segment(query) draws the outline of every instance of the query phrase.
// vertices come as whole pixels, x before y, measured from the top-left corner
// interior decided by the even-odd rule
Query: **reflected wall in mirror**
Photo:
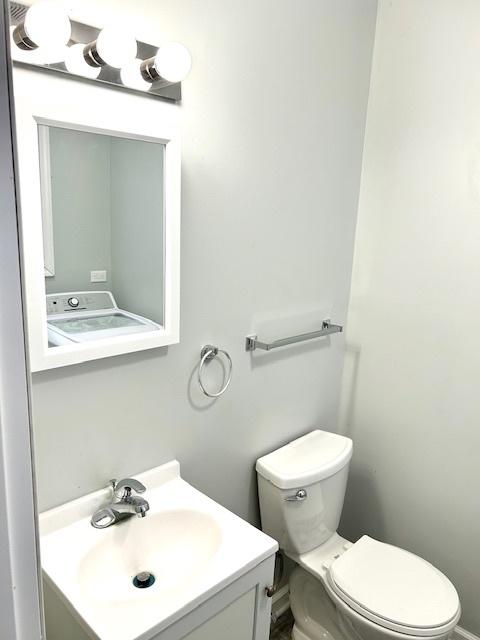
[[[42,200],[43,238],[45,264],[49,347],[141,331],[161,329],[163,325],[164,289],[163,269],[164,195],[164,144],[45,125],[38,127]]]
[[[118,95],[78,83],[68,83],[68,93],[62,78],[48,78],[48,88],[32,89],[39,80],[32,71],[16,70],[15,80],[22,233],[30,364],[34,371],[178,343],[179,337],[180,149],[177,120],[157,103],[130,94]]]

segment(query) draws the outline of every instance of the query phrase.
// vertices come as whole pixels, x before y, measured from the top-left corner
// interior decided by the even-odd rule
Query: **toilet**
[[[461,612],[457,591],[446,576],[425,560],[403,549],[383,543],[365,535],[353,544],[336,533],[343,506],[353,442],[349,438],[316,429],[258,460],[256,466],[258,481],[262,529],[277,540],[284,553],[298,564],[290,577],[290,602],[295,622],[292,634],[293,640],[446,640],[452,636]]]

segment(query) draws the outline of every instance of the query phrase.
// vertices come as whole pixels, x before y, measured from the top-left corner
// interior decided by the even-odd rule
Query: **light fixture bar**
[[[121,78],[120,69],[111,66],[102,61],[103,65],[94,64],[90,67],[100,69],[97,77],[86,75],[74,74],[68,71],[64,63],[46,64],[25,61],[24,55],[21,61],[14,60],[14,64],[20,67],[30,67],[43,70],[47,72],[60,73],[80,81],[99,83],[148,96],[151,96],[178,103],[181,99],[181,83],[167,84],[161,79],[157,79],[151,83],[151,88],[147,91],[123,83]],[[71,20],[71,44],[84,44],[86,48],[91,43],[96,42],[101,30],[86,24]],[[11,25],[17,28],[22,24],[28,7],[18,2],[10,2],[10,15]],[[146,60],[155,57],[158,48],[142,41],[137,41],[137,59]],[[27,53],[32,49],[26,49]]]

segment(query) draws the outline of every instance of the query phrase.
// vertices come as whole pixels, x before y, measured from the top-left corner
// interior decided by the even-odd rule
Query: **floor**
[[[287,612],[281,615],[271,629],[270,636],[270,640],[290,640],[294,621],[292,614],[289,609]]]

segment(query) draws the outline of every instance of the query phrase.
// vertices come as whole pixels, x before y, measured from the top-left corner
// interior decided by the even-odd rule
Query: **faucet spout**
[[[132,495],[132,490],[141,493],[145,492],[145,487],[137,481],[132,479],[126,479],[117,483],[112,480],[113,494],[113,498],[112,502],[104,506],[92,515],[91,523],[94,528],[105,528],[121,521],[134,515],[141,518],[145,517],[150,507],[148,501],[142,497],[137,495]]]

